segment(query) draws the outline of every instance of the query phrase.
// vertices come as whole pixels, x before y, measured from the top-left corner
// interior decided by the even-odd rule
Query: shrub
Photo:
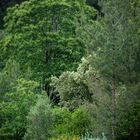
[[[74,135],[79,136],[84,134],[89,130],[91,122],[90,124],[90,118],[89,118],[90,116],[86,113],[84,109],[80,107],[80,108],[77,109],[72,112],[71,113],[68,109],[64,108],[56,108],[52,111],[54,111],[55,119],[55,127],[56,133],[58,136],[61,135],[68,135],[72,136]]]
[[[64,108],[54,108],[53,110],[55,117],[55,127],[56,135],[64,135],[64,134],[68,135],[69,132],[70,134],[71,129],[70,131],[71,127],[71,113],[68,109]]]
[[[83,108],[79,108],[75,110],[72,114],[72,129],[71,127],[73,134],[81,136],[79,135],[81,135],[86,133],[90,127],[91,122],[90,124],[90,117],[88,113],[87,115],[87,113]]]
[[[102,133],[102,137],[96,137],[90,136],[87,132],[86,135],[81,137],[80,140],[107,140],[106,135],[105,137],[104,133]]]

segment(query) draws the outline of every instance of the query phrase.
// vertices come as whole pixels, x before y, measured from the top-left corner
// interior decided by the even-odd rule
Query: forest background
[[[0,139],[5,140],[25,140],[70,139],[81,140],[85,139],[118,140],[140,140],[140,46],[140,0],[72,0],[1,0],[0,3]]]

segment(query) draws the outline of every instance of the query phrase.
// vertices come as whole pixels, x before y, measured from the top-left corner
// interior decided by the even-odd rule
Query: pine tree
[[[98,19],[93,25],[85,24],[84,28],[80,29],[82,34],[79,35],[83,40],[88,49],[88,53],[92,55],[91,63],[95,69],[99,72],[104,79],[106,84],[105,83],[106,90],[110,96],[112,100],[111,105],[111,114],[112,121],[111,125],[112,133],[113,140],[116,136],[115,131],[117,123],[117,102],[119,94],[117,92],[118,88],[123,84],[129,87],[131,85],[138,82],[139,74],[138,58],[139,58],[139,29],[139,10],[140,2],[136,0],[135,1],[127,0],[101,0],[100,5],[102,8],[102,13],[104,13],[103,17],[98,16]]]
[[[110,95],[112,99],[111,105],[112,115],[112,125],[111,123],[112,129],[112,138],[114,139],[116,135],[115,132],[116,127],[117,123],[117,98],[118,94],[117,92],[117,88],[121,82],[125,84],[132,82],[132,74],[134,71],[134,67],[136,59],[137,54],[136,53],[138,50],[138,32],[137,34],[138,28],[138,22],[134,19],[137,17],[133,14],[136,9],[132,6],[137,2],[133,2],[130,0],[112,0],[102,0],[101,3],[103,9],[104,17],[104,18],[100,20],[99,18],[99,21],[102,25],[104,29],[102,34],[103,42],[99,48],[97,53],[98,59],[99,60],[97,65],[103,75],[108,82],[108,84]]]

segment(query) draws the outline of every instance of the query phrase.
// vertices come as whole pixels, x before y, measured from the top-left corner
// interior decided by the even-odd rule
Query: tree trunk
[[[115,50],[114,48],[113,50],[113,58],[112,73],[112,139],[115,139],[116,133],[115,135],[116,123],[116,77],[115,74],[116,76],[115,68],[116,70],[115,66],[116,68],[115,61],[115,52],[114,54]]]

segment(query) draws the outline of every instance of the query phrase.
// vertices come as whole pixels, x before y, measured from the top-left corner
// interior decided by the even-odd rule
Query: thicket
[[[67,139],[72,139],[81,140],[85,139],[122,140],[126,139],[131,140],[136,140],[140,139],[140,63],[140,26],[140,0],[105,0],[95,1],[91,4],[98,7],[96,10],[92,7],[88,5],[92,1],[74,0],[29,0],[16,5],[7,9],[7,13],[4,19],[4,27],[0,32],[0,139],[9,140],[19,140],[23,139],[28,140]]]

